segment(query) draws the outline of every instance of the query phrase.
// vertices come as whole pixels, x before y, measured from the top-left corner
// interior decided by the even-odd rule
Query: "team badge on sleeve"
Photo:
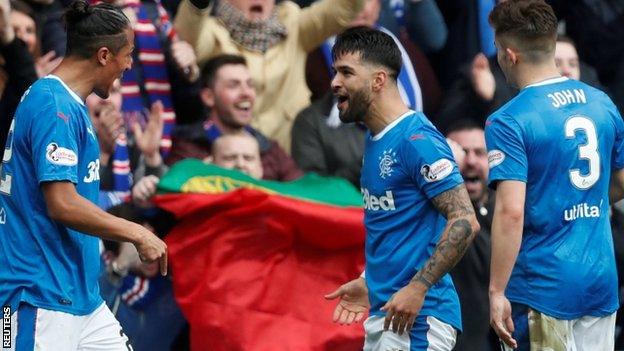
[[[423,176],[426,182],[433,182],[441,180],[448,176],[452,172],[453,168],[453,164],[450,160],[442,158],[436,161],[430,165],[428,164],[423,165],[420,170],[421,175]]]
[[[502,151],[498,150],[492,150],[488,152],[488,164],[490,169],[495,167],[503,162],[505,158],[505,154]]]
[[[51,163],[56,165],[65,166],[73,166],[77,165],[78,158],[75,152],[69,149],[59,146],[55,143],[49,143],[46,148],[46,159]]]

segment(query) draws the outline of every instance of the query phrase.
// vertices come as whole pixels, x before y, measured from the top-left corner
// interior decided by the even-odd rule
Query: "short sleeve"
[[[464,183],[453,157],[452,152],[445,139],[438,131],[431,127],[426,127],[413,133],[407,135],[407,139],[403,144],[404,148],[401,153],[405,165],[412,179],[425,194],[430,200],[445,191]]]
[[[612,114],[615,126],[615,142],[613,147],[612,158],[612,169],[624,169],[624,122],[617,108],[613,104]]]
[[[498,181],[509,180],[527,181],[528,167],[526,151],[520,127],[515,120],[508,116],[504,115],[494,115],[487,120],[485,131],[486,143],[488,151],[488,158],[489,172],[488,183],[490,187],[495,188]]]
[[[38,182],[67,180],[77,184],[78,147],[76,130],[79,116],[73,116],[66,111],[64,112],[53,104],[48,104],[41,109],[37,115],[33,118],[30,133],[30,137],[31,153]]]

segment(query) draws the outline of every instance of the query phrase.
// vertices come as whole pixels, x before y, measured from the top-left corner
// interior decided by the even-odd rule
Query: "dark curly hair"
[[[400,72],[402,64],[402,58],[400,50],[392,37],[381,31],[361,26],[348,29],[341,34],[337,36],[335,44],[332,49],[332,55],[334,60],[346,54],[360,54],[361,61],[383,66],[389,69],[389,76],[396,80]]]

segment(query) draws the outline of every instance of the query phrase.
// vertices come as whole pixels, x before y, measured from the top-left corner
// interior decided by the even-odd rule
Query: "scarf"
[[[132,9],[136,16],[133,26],[135,38],[134,64],[130,70],[124,73],[122,80],[122,112],[127,126],[131,126],[134,121],[139,122],[143,128],[152,103],[160,100],[164,108],[163,116],[164,126],[160,149],[164,159],[171,147],[171,133],[175,125],[175,114],[170,94],[171,88],[166,68],[164,51],[161,40],[161,36],[169,42],[173,42],[179,40],[166,11],[161,4],[159,0],[155,0],[157,13],[155,18],[151,16],[146,7],[138,0],[124,0],[124,7]],[[130,167],[129,155],[127,143],[127,135],[124,131],[117,139],[114,152],[112,156],[113,174],[113,191],[100,191],[100,207],[107,208],[125,201],[130,198],[130,190],[133,182]],[[161,288],[161,277],[145,278],[129,273],[118,290],[122,300],[131,307],[141,309],[150,303]]]
[[[247,49],[254,51],[265,53],[268,49],[282,41],[287,35],[287,30],[279,21],[275,9],[268,19],[264,20],[250,21],[246,19],[242,12],[233,6],[227,1],[218,1],[215,10],[215,15],[227,29],[232,40]]]
[[[111,156],[112,160],[113,186],[111,191],[100,190],[99,205],[104,210],[128,200],[133,182],[129,158],[128,137],[126,130],[136,121],[144,125],[152,103],[159,100],[163,103],[164,109],[163,117],[164,121],[163,136],[161,142],[161,154],[165,157],[171,148],[171,132],[175,123],[175,115],[170,95],[171,89],[166,69],[164,52],[161,42],[161,35],[165,36],[167,40],[172,41],[178,40],[176,33],[166,11],[161,5],[160,0],[156,0],[157,18],[153,19],[139,0],[125,0],[123,5],[126,9],[130,9],[135,37],[135,51],[133,67],[122,76],[122,113],[127,127],[119,136],[115,142],[115,149]]]

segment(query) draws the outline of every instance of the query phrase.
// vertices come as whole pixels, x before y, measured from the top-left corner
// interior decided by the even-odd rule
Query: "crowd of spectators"
[[[497,350],[497,343],[488,323],[489,234],[494,198],[486,185],[488,169],[483,129],[486,117],[515,96],[518,90],[508,85],[496,60],[492,31],[487,24],[487,15],[497,0],[177,0],[102,0],[121,7],[133,25],[135,38],[134,67],[117,82],[109,100],[90,95],[87,104],[100,144],[101,207],[154,227],[163,236],[174,220],[156,213],[150,202],[160,178],[174,162],[193,157],[227,168],[235,168],[259,180],[292,181],[309,172],[344,178],[358,187],[366,129],[361,124],[341,124],[330,84],[333,74],[330,50],[336,34],[352,26],[375,27],[391,35],[400,46],[404,62],[398,79],[403,99],[413,110],[422,111],[456,145],[457,160],[481,225],[481,232],[452,275],[461,298],[465,330],[458,340],[457,350]],[[51,73],[66,52],[62,16],[67,0],[0,0],[0,145],[4,145],[14,111],[21,96],[36,79]],[[602,0],[550,1],[561,21],[555,59],[562,75],[604,89],[623,112],[624,106],[624,6],[621,2]],[[170,282],[161,283],[153,267],[141,264],[132,245],[108,245],[104,256],[103,292],[138,350],[183,349],[187,345],[185,321],[173,301]],[[130,302],[121,298],[127,289],[128,278],[151,280],[155,298]],[[623,271],[624,251],[622,206],[614,206],[612,210],[620,275]],[[144,318],[169,318],[169,333]],[[143,336],[154,336],[158,342],[146,343]]]

